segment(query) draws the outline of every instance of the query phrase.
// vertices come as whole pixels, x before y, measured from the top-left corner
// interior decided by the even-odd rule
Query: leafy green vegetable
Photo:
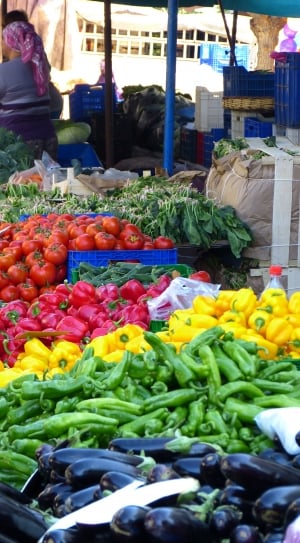
[[[28,144],[24,141],[22,137],[17,135],[13,132],[1,127],[0,128],[0,184],[6,183],[11,175],[17,171],[22,171],[32,167],[34,163],[34,156],[33,151]]]
[[[217,158],[221,158],[233,152],[248,148],[250,147],[244,138],[228,139],[224,138],[214,143],[214,153],[216,157]]]
[[[73,144],[86,142],[91,134],[91,127],[88,123],[82,122],[75,122],[71,120],[54,120],[55,128],[59,144]]]

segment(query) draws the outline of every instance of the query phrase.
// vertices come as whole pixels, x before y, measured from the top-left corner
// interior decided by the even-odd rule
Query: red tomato
[[[64,244],[60,243],[53,243],[44,249],[44,256],[45,260],[52,263],[56,265],[60,265],[67,261],[68,250],[67,248]]]
[[[75,239],[75,250],[81,251],[85,251],[94,250],[96,247],[94,237],[90,236],[90,235],[86,233],[80,235],[76,238]]]
[[[50,236],[49,238],[44,240],[43,245],[45,247],[54,243],[61,243],[66,246],[68,245],[69,237],[67,231],[58,230],[54,230]]]
[[[155,249],[170,249],[174,248],[174,243],[170,238],[162,236],[158,236],[158,237],[154,239],[154,245]]]
[[[17,300],[19,297],[19,292],[18,288],[14,285],[8,285],[1,289],[0,294],[0,300],[4,301],[5,302],[9,302],[13,300]]]
[[[63,282],[66,278],[67,274],[67,265],[63,263],[57,266],[56,267],[56,274],[55,283],[59,283]]]
[[[143,246],[143,250],[153,250],[155,249],[154,244],[152,241],[145,241]]]
[[[129,223],[125,225],[125,227],[121,231],[119,235],[120,240],[121,239],[125,239],[128,235],[134,234],[138,235],[142,235],[142,233],[140,229],[135,225],[131,223]]]
[[[9,246],[4,248],[3,251],[3,253],[8,254],[13,254],[15,258],[16,261],[21,260],[23,254],[21,245],[9,245]]]
[[[43,254],[40,250],[36,250],[36,251],[31,252],[25,256],[25,263],[29,268],[33,265],[39,262],[41,262],[45,260],[43,256]]]
[[[114,249],[114,248],[116,244],[116,237],[111,234],[109,234],[105,232],[100,232],[95,235],[95,244],[97,249],[100,250],[109,250]]]
[[[89,223],[86,229],[86,234],[93,237],[99,232],[103,231],[103,228],[100,222],[94,222],[90,224]]]
[[[44,262],[34,263],[30,270],[29,274],[30,278],[34,281],[37,286],[42,287],[53,284],[55,282],[56,274],[56,267],[52,262],[48,262]]]
[[[0,290],[4,287],[8,285],[10,282],[6,271],[0,270]]]
[[[30,302],[37,298],[39,294],[39,292],[38,288],[34,285],[26,281],[26,282],[21,283],[19,286],[19,292],[21,299]]]
[[[206,271],[205,270],[201,270],[191,274],[189,277],[191,279],[198,280],[204,282],[210,283],[212,282],[210,274]]]
[[[8,247],[9,243],[9,241],[7,240],[1,239],[0,242],[0,251],[4,251],[2,250],[6,247]]]
[[[117,239],[114,249],[117,250],[124,250],[126,249],[125,242],[123,240],[119,239]]]
[[[102,225],[106,233],[112,234],[117,237],[119,234],[121,230],[121,225],[120,221],[117,217],[111,216],[104,216],[102,221]]]
[[[28,276],[29,272],[29,268],[22,262],[16,262],[16,263],[9,267],[7,271],[7,274],[11,282],[15,285],[25,282],[25,281]]]
[[[144,239],[142,235],[138,234],[130,234],[123,239],[125,246],[126,250],[139,250],[143,248],[144,244]]]
[[[10,266],[14,264],[15,264],[16,260],[15,256],[11,253],[5,253],[3,250],[0,254],[0,270],[7,271]]]
[[[85,225],[81,225],[71,224],[69,229],[68,227],[68,231],[69,237],[70,239],[74,239],[76,238],[80,235],[86,232],[86,227]]]
[[[43,245],[41,241],[42,240],[32,239],[26,239],[26,240],[22,242],[22,246],[23,255],[25,255],[25,256],[32,252],[36,251],[41,250]]]

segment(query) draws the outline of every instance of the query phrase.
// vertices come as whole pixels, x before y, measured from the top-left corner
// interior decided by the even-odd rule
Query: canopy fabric
[[[299,0],[223,0],[222,3],[225,10],[231,10],[262,14],[274,16],[287,17],[300,17],[300,4]],[[118,0],[119,4],[129,5],[159,7],[168,7],[168,0]],[[190,7],[197,5],[204,7],[210,7],[219,3],[215,0],[190,0],[178,0],[179,8]]]

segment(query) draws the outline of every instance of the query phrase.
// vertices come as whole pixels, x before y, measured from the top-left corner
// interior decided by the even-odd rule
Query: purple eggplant
[[[238,510],[242,512],[243,515],[242,520],[247,523],[253,521],[252,514],[252,509],[255,501],[253,496],[249,496],[249,492],[243,487],[239,485],[231,483],[227,485],[220,491],[219,500],[220,505],[229,505],[238,508]]]
[[[146,531],[144,525],[145,516],[150,510],[148,506],[129,505],[119,509],[113,516],[110,525],[110,529],[115,540],[120,542],[137,543],[146,537]]]
[[[281,486],[270,488],[261,494],[261,495],[255,502],[253,508],[253,516],[257,524],[268,529],[275,527],[276,528],[282,526],[284,522],[286,513],[289,507],[295,500],[300,498],[300,485],[287,485],[285,486]]]
[[[147,472],[147,482],[150,483],[180,478],[180,474],[177,472],[171,467],[165,464],[161,464],[157,463]]]
[[[243,515],[241,511],[235,507],[227,505],[223,505],[217,507],[213,510],[209,519],[209,527],[213,534],[219,539],[225,539],[229,537],[232,531],[241,521]]]
[[[108,490],[113,492],[120,489],[136,480],[136,477],[129,474],[118,471],[107,471],[101,476],[100,481],[100,488],[102,492]]]
[[[221,470],[221,462],[222,456],[216,452],[214,453],[209,453],[202,457],[200,464],[201,475],[201,479],[207,484],[214,486],[216,488],[221,488],[225,487],[226,477]]]
[[[256,526],[248,524],[238,524],[232,531],[230,535],[229,542],[232,543],[263,543],[263,537]]]
[[[196,457],[198,456],[192,457],[188,456],[186,457],[182,457],[178,459],[172,463],[172,468],[181,476],[187,476],[197,478],[200,482],[201,478],[201,457]]]
[[[144,521],[144,526],[149,537],[160,543],[190,543],[193,541],[205,541],[205,543],[212,543],[212,536],[209,530],[208,524],[196,518],[193,513],[186,509],[178,507],[167,507],[159,507],[151,509],[146,515]]]

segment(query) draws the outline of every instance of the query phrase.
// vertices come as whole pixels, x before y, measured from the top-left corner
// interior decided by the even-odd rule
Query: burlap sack
[[[269,261],[271,256],[272,238],[273,206],[275,163],[270,157],[257,160],[250,157],[245,159],[243,152],[237,152],[220,159],[213,158],[213,163],[207,177],[205,193],[207,197],[213,200],[217,205],[222,206],[230,205],[234,207],[240,219],[249,225],[254,239],[252,245],[243,252],[244,256],[260,260]],[[292,205],[291,216],[289,258],[292,260],[297,258],[299,217],[300,177],[300,164],[294,164],[293,168]],[[280,183],[287,183],[284,179]]]

